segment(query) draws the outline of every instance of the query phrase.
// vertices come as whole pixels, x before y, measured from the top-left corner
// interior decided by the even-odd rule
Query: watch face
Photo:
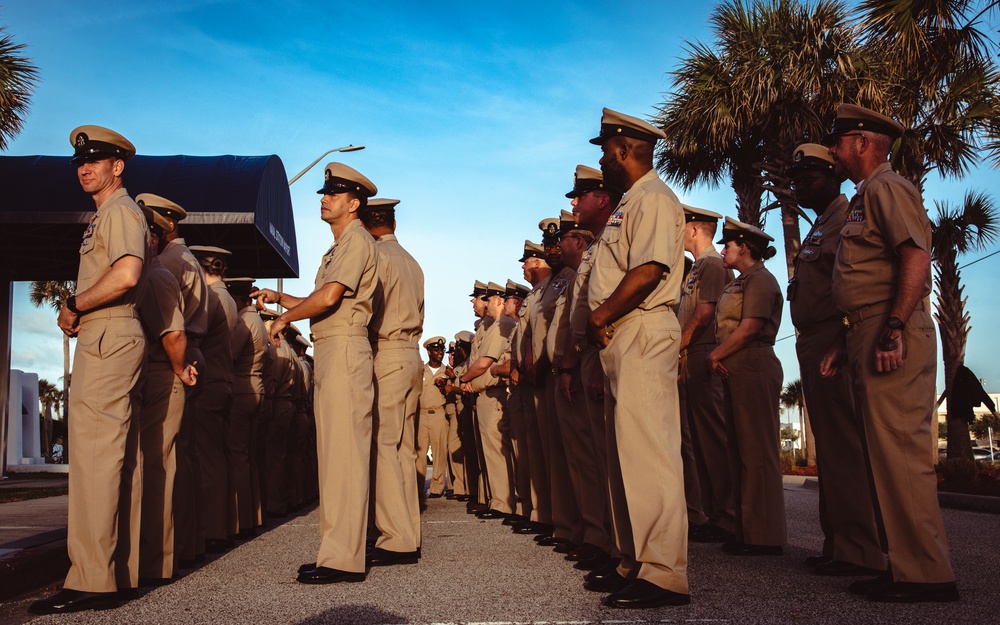
[[[890,317],[887,321],[887,326],[892,329],[901,330],[905,327],[901,320],[895,317]]]

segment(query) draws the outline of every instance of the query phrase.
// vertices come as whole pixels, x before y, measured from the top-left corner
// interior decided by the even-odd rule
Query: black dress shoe
[[[564,560],[575,562],[588,559],[598,554],[603,553],[599,548],[593,545],[584,543],[572,551],[566,554]]]
[[[529,522],[527,518],[522,515],[511,513],[503,520],[502,525],[509,526],[514,526],[523,525]]]
[[[443,497],[443,494],[439,493],[429,493],[427,497],[430,499],[435,499]]]
[[[892,583],[891,577],[886,573],[873,578],[855,581],[848,586],[848,591],[853,594],[862,595],[868,595],[882,587]]]
[[[536,538],[535,542],[540,546],[550,547],[554,547],[562,543],[568,542],[567,540],[562,538],[558,538],[550,535],[540,538]]]
[[[550,534],[551,529],[547,525],[533,521],[529,521],[528,523],[516,526],[512,526],[512,532],[521,535],[535,535],[543,537]]]
[[[475,516],[480,519],[487,520],[500,519],[504,519],[509,515],[500,511],[493,509],[488,509],[475,513]]]
[[[243,528],[238,532],[237,537],[240,540],[250,540],[256,536],[256,530],[253,528]]]
[[[462,502],[468,502],[471,496],[467,495],[457,495],[456,497],[455,495],[455,500]]]
[[[688,534],[688,539],[694,539],[692,538],[705,526],[692,523],[689,523]]]
[[[621,558],[612,558],[605,565],[586,574],[584,579],[587,581],[599,581],[613,575],[618,575],[617,568],[621,561]]]
[[[568,554],[574,551],[580,547],[580,545],[569,541],[567,541],[559,544],[554,547],[554,552],[562,554]]]
[[[864,576],[879,575],[886,572],[883,570],[873,569],[844,561],[832,560],[828,562],[816,565],[813,570],[816,574],[826,576]]]
[[[691,602],[689,595],[674,592],[660,587],[646,580],[636,579],[623,589],[608,596],[602,602],[605,606],[620,608],[634,608],[639,609],[666,606],[678,606],[687,605]]]
[[[744,556],[781,556],[783,551],[781,546],[763,545],[757,545],[745,543],[725,543],[722,550],[731,555]]]
[[[296,580],[300,583],[309,584],[327,584],[343,582],[361,582],[365,580],[365,573],[359,573],[343,571],[326,567],[316,567],[316,568],[299,573]]]
[[[140,587],[157,587],[167,585],[173,581],[172,578],[151,578],[141,577],[137,580]]]
[[[36,601],[29,606],[28,612],[39,615],[68,613],[86,610],[100,610],[117,608],[119,604],[116,592],[85,592],[65,588],[44,599]]]
[[[297,571],[298,575],[314,569],[318,566],[316,562],[312,562],[310,563],[305,563],[300,566]]]
[[[878,602],[899,603],[940,602],[953,602],[961,599],[955,582],[939,583],[891,582],[878,587],[867,595],[869,600]]]
[[[405,552],[400,552],[392,551],[376,547],[366,555],[366,564],[371,567],[380,566],[415,564],[419,561],[420,556],[419,551]]]
[[[585,579],[584,588],[589,591],[605,593],[615,593],[625,588],[630,582],[615,571],[613,573],[596,580]]]
[[[206,552],[211,553],[222,553],[236,546],[235,545],[234,541],[227,539],[206,539],[205,544]]]
[[[812,568],[824,563],[831,562],[832,560],[831,556],[821,555],[815,555],[811,556],[807,556],[804,560],[805,566]]]
[[[735,541],[735,535],[731,532],[725,530],[713,524],[705,524],[698,529],[693,535],[690,535],[690,539],[696,542],[709,543],[723,543]]]
[[[611,560],[608,554],[601,552],[594,556],[586,559],[577,561],[574,565],[574,569],[585,571],[595,571],[607,565]]]

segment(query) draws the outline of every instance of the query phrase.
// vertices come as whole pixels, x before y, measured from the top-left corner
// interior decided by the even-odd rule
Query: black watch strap
[[[73,313],[79,315],[80,312],[76,305],[76,299],[75,295],[71,295],[66,301],[66,307]]]
[[[894,330],[902,330],[905,328],[905,324],[897,317],[893,316],[888,318],[886,322],[886,326]]]

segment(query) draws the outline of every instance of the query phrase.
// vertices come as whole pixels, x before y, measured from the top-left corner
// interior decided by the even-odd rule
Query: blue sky
[[[712,7],[705,3],[647,2],[259,2],[199,1],[119,3],[112,12],[76,2],[19,0],[0,5],[0,21],[41,71],[24,130],[6,154],[69,154],[68,132],[80,123],[106,125],[126,135],[143,155],[278,154],[290,177],[326,150],[350,144],[366,145],[366,150],[339,157],[377,183],[380,196],[400,199],[397,234],[426,272],[426,337],[453,334],[473,324],[467,295],[474,279],[523,282],[518,261],[524,239],[538,239],[537,222],[570,207],[566,198],[576,163],[596,166],[600,150],[586,141],[597,132],[603,105],[641,117],[651,116],[670,88],[670,75],[685,40],[709,41],[706,21]],[[61,343],[53,313],[28,305],[26,283],[16,285],[12,365],[54,381],[61,375]],[[998,255],[963,272],[974,327],[966,363],[994,389],[1000,388],[1000,372],[990,356],[992,330],[1000,321],[992,278],[1000,264]],[[317,217],[323,161],[291,188],[302,279],[285,281],[284,290],[301,296],[310,292],[316,265],[332,240],[328,229]],[[926,198],[958,201],[967,185],[998,195],[994,172],[985,170],[961,185],[930,183]],[[677,192],[685,202],[735,216],[733,193],[726,188]],[[798,377],[792,339],[777,344],[787,381]],[[786,279],[780,253],[768,266],[781,282]],[[767,229],[780,239],[780,222],[774,217]],[[793,333],[786,315],[779,337]]]

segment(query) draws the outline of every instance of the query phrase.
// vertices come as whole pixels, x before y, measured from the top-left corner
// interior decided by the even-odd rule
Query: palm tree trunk
[[[65,442],[63,456],[63,462],[68,464],[71,444],[68,425],[69,411],[69,403],[70,367],[70,340],[68,336],[64,334],[63,339],[64,374],[62,382],[62,395],[63,409],[62,413],[66,432]]]
[[[968,334],[968,316],[964,309],[963,288],[960,281],[960,273],[953,251],[938,250],[935,267],[936,279],[939,295],[935,305],[940,334],[945,377],[945,395],[950,394],[956,371],[963,364]],[[947,409],[947,459],[960,458],[973,459],[969,425],[963,417],[954,415],[952,411],[953,403],[949,401]]]

